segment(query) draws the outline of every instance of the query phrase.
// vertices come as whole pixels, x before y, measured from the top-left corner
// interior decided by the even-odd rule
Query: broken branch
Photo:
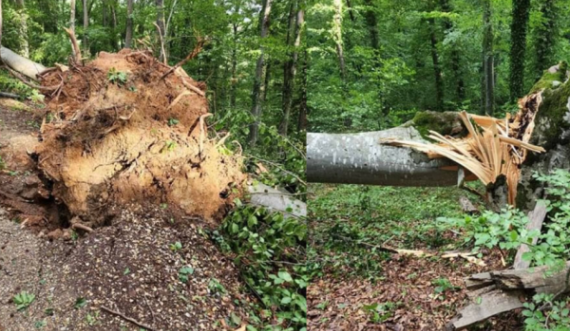
[[[164,79],[167,76],[173,72],[184,64],[192,59],[200,52],[206,41],[206,40],[199,38],[198,37],[198,42],[196,47],[194,48],[192,52],[188,54],[185,58],[180,61],[168,71],[164,74],[161,76],[160,80]]]
[[[113,310],[104,306],[101,306],[100,309],[109,313],[120,317],[127,321],[128,321],[140,327],[150,331],[154,331],[155,329],[149,326],[137,321],[132,318],[128,317],[121,313]]]

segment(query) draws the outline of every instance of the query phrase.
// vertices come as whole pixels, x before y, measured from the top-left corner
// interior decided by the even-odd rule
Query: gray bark
[[[131,48],[133,33],[133,16],[132,18],[133,12],[133,0],[127,0],[127,18],[126,31],[125,44],[125,48]]]
[[[32,61],[26,58],[19,55],[7,48],[1,46],[1,55],[3,63],[12,69],[20,73],[29,78],[33,79],[37,79],[36,75],[40,73],[46,69],[46,67],[38,63]]]
[[[400,139],[423,141],[417,130],[412,127],[399,127],[382,131],[351,134],[333,134],[307,133],[307,181],[312,182],[365,184],[395,186],[447,186],[458,185],[458,172],[451,170],[443,170],[442,167],[454,165],[450,161],[443,159],[430,159],[424,154],[411,149],[381,145],[378,139],[396,137]]]
[[[285,217],[305,217],[307,213],[306,208],[307,208],[305,203],[299,200],[294,199],[290,193],[281,189],[276,189],[263,184],[257,184],[252,186],[248,186],[248,190],[251,195],[250,204],[261,206],[263,206],[275,212],[283,213]]]
[[[87,0],[83,0],[83,29],[84,27],[83,36],[83,47],[84,49],[88,49],[88,41],[87,32],[89,24],[89,16]]]
[[[249,143],[251,146],[255,146],[259,135],[259,126],[262,110],[262,99],[266,88],[265,84],[266,64],[263,47],[261,45],[260,50],[260,55],[257,61],[252,97],[252,110],[251,112],[255,120],[255,121],[250,127]],[[269,19],[271,10],[272,0],[265,0],[260,19],[261,40],[267,37],[269,30]]]
[[[20,54],[25,57],[29,57],[29,46],[28,35],[27,14],[25,11],[25,4],[24,0],[18,0],[16,1],[18,8],[21,21],[20,32]]]

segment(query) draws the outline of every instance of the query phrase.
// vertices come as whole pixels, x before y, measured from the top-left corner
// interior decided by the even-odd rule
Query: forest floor
[[[79,236],[74,230],[68,236],[28,230],[9,206],[0,206],[0,331],[41,330],[146,330],[122,318],[100,308],[105,307],[118,312],[155,330],[236,330],[248,317],[248,309],[254,300],[247,292],[231,259],[223,255],[208,237],[202,223],[193,219],[176,218],[163,206],[150,206],[131,205],[115,212],[119,215],[105,226],[97,228],[91,233]],[[6,153],[15,150],[26,151],[30,141],[37,140],[38,116],[30,111],[0,106],[0,154],[6,162]],[[25,182],[28,172],[8,167],[4,164],[4,169],[0,172],[0,194],[11,194],[2,190],[8,187],[4,182]],[[29,295],[27,308],[18,310],[14,297],[25,292]]]
[[[476,205],[481,202],[465,191],[455,188],[412,188],[370,187],[354,185],[330,185],[315,184],[309,186],[309,230],[311,234],[308,252],[308,265],[313,274],[308,290],[308,330],[392,330],[396,331],[421,330],[440,330],[468,300],[463,278],[474,273],[505,268],[498,251],[484,251],[481,258],[486,265],[480,266],[460,258],[444,259],[436,256],[428,257],[415,257],[387,252],[378,247],[383,244],[396,248],[422,250],[433,253],[452,250],[470,251],[470,247],[464,247],[461,230],[448,227],[437,217],[464,217],[458,201],[460,196],[469,197]],[[481,325],[481,330],[513,331],[523,329],[519,311],[513,311],[490,319]]]

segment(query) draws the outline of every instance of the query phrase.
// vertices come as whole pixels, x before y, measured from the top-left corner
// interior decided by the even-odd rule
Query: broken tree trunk
[[[400,127],[382,131],[348,134],[307,133],[307,178],[309,182],[366,184],[396,186],[452,186],[458,183],[458,167],[448,160],[442,159],[430,159],[424,154],[409,148],[402,148],[383,145],[379,144],[380,138],[399,137],[409,140],[421,142],[425,141],[415,123],[424,123],[432,121],[442,126],[442,131],[451,134],[454,130],[458,132],[462,130],[456,113],[445,113],[425,112],[417,116],[412,122]]]
[[[537,230],[540,233],[543,223],[546,217],[547,211],[547,205],[542,201],[538,201],[533,212],[529,213],[529,222],[526,228],[529,232],[533,230]],[[513,269],[525,269],[530,267],[530,262],[523,260],[523,254],[530,251],[530,249],[527,244],[522,244],[519,248],[515,257],[513,265]],[[535,246],[538,240],[538,236],[534,237],[531,244]]]
[[[32,79],[37,80],[37,75],[42,72],[46,69],[46,67],[38,63],[32,61],[26,58],[21,56],[9,49],[5,47],[1,47],[1,56],[3,63],[15,71],[20,73],[27,77]]]
[[[398,140],[407,140],[418,141],[420,136],[426,137],[429,131],[434,131],[443,136],[460,136],[465,132],[457,113],[445,113],[419,112],[413,120],[398,128],[376,132],[349,134],[307,133],[307,178],[309,182],[346,183],[403,186],[448,186],[458,184],[458,164],[448,160],[423,158],[425,154],[413,151],[411,147],[396,147],[379,145],[375,140],[389,137]],[[513,124],[512,120],[516,119],[525,125],[516,129],[524,134],[516,140],[543,147],[549,152],[539,155],[530,154],[523,164],[518,164],[516,168],[522,168],[519,180],[506,179],[511,183],[510,190],[523,193],[509,198],[523,209],[533,208],[535,196],[540,198],[540,186],[531,179],[532,170],[550,170],[557,167],[570,167],[570,149],[566,144],[570,139],[570,107],[568,101],[570,94],[570,84],[567,78],[567,65],[562,63],[545,71],[545,75],[533,88],[528,96],[520,100],[520,107],[534,110],[511,118],[509,128]],[[489,192],[499,192],[500,188],[488,187]],[[526,114],[533,114],[533,120],[526,119]],[[553,148],[557,153],[551,152]]]
[[[563,269],[554,271],[545,266],[528,269],[495,271],[472,275],[466,281],[466,288],[472,292],[467,293],[472,302],[462,309],[446,326],[446,330],[459,330],[478,323],[500,313],[523,307],[524,298],[540,293],[559,295],[567,291],[567,275],[570,268],[570,261],[568,261]]]

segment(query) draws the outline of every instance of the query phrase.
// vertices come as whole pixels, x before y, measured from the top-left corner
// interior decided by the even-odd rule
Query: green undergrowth
[[[438,221],[438,217],[457,217],[463,214],[458,201],[460,196],[466,196],[476,203],[480,202],[473,196],[457,187],[431,188],[383,187],[355,185],[336,185],[310,184],[309,189],[309,230],[311,234],[308,249],[308,266],[311,277],[319,277],[326,274],[372,278],[382,277],[382,262],[390,258],[391,254],[378,247],[384,244],[397,248],[452,249],[456,243],[452,236],[457,236],[460,230]]]

